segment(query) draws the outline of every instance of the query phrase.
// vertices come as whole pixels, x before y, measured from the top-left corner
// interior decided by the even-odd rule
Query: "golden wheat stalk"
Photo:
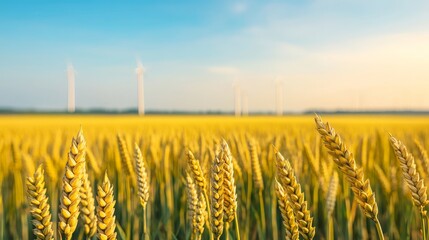
[[[420,159],[422,163],[424,170],[423,172],[426,177],[429,177],[429,159],[428,154],[426,150],[420,142],[416,140],[414,140],[415,144],[417,147],[419,151],[420,155]]]
[[[89,180],[89,177],[86,171],[86,167],[84,167],[84,171],[82,181],[82,187],[80,188],[81,206],[80,210],[82,214],[82,217],[84,221],[84,230],[86,235],[90,238],[96,234],[97,230],[97,219],[95,213],[95,201],[92,190],[91,184]]]
[[[100,176],[102,173],[102,172],[97,161],[97,160],[93,154],[92,151],[88,151],[87,149],[87,153],[86,160],[91,169],[93,170],[96,176]]]
[[[27,190],[27,197],[30,208],[30,212],[33,218],[32,222],[34,227],[33,232],[37,239],[54,239],[51,219],[50,206],[48,202],[48,197],[46,196],[46,192],[44,176],[44,172],[41,165],[40,165],[32,177],[28,177],[26,182]]]
[[[264,184],[263,180],[261,167],[258,156],[257,151],[257,147],[254,139],[249,139],[248,142],[248,146],[251,160],[252,174],[253,180],[255,185],[255,189],[260,190],[264,189]]]
[[[205,200],[206,205],[209,209],[207,212],[207,217],[210,221],[211,217],[211,212],[210,208],[209,199],[206,188],[207,185],[206,180],[199,161],[195,158],[192,152],[188,149],[185,152],[185,153],[187,157],[187,166],[189,170],[193,180],[196,185],[197,189],[197,192],[203,193]],[[208,228],[212,228],[211,227],[207,220],[207,222]],[[210,231],[210,235],[214,232]]]
[[[206,192],[206,180],[205,180],[203,172],[201,168],[200,163],[194,156],[192,152],[188,149],[186,152],[187,160],[187,165],[190,171],[192,177],[199,190],[202,192]]]
[[[307,203],[302,192],[301,187],[297,180],[292,168],[290,162],[284,158],[278,150],[274,147],[276,154],[276,174],[277,180],[281,183],[287,194],[288,198],[291,203],[296,219],[297,224],[298,222],[299,231],[304,239],[313,239],[315,233],[315,229],[313,226],[313,219],[310,215],[310,212],[307,207]]]
[[[224,178],[223,184],[224,186],[224,221],[230,223],[234,220],[235,215],[237,208],[237,199],[235,182],[234,177],[233,161],[231,152],[226,141],[222,139],[221,146],[221,152],[220,156],[223,162]]]
[[[339,181],[337,172],[334,172],[330,180],[328,188],[326,202],[326,206],[327,214],[329,217],[332,216],[335,206],[336,199],[338,187],[338,183]]]
[[[251,171],[253,180],[255,187],[255,188],[258,192],[260,209],[260,215],[262,230],[264,233],[266,230],[265,207],[264,202],[263,193],[264,185],[261,166],[259,161],[258,154],[257,146],[255,140],[252,138],[248,138],[248,145],[251,163]]]
[[[339,169],[345,174],[346,178],[351,186],[351,188],[361,209],[365,215],[376,223],[377,232],[380,239],[384,239],[380,223],[378,219],[378,207],[375,200],[375,196],[371,188],[369,180],[364,178],[363,169],[357,167],[353,154],[349,151],[339,135],[335,131],[328,123],[325,124],[317,114],[315,120],[316,126],[323,142],[329,153],[334,159],[334,161]]]
[[[43,160],[44,158],[44,167],[45,167],[48,178],[53,186],[56,186],[58,182],[59,178],[58,177],[58,172],[57,167],[54,163],[52,159],[49,155],[44,155]]]
[[[200,239],[202,234],[203,234],[206,214],[206,210],[205,199],[202,193],[200,194],[197,193],[197,189],[191,176],[187,172],[186,178],[187,186],[186,184],[187,192],[188,214],[191,223],[192,231],[196,239]]]
[[[132,166],[132,163],[126,141],[125,140],[122,136],[118,134],[117,137],[118,146],[120,154],[120,156],[122,167],[127,177],[128,175],[131,179],[133,184],[135,184],[137,180],[136,179],[135,173]]]
[[[237,215],[237,198],[235,181],[234,176],[234,160],[229,147],[226,141],[222,138],[221,145],[221,151],[220,155],[223,159],[224,165],[224,195],[225,193],[224,200],[224,220],[226,224],[226,230],[228,230],[232,221],[235,220],[235,226],[237,237],[237,239],[240,239],[240,235],[238,222]]]
[[[198,232],[197,239],[201,239],[201,237],[204,231],[204,227],[205,221],[207,217],[207,212],[206,210],[207,208],[205,196],[204,197],[203,193],[200,193],[198,199],[198,203],[196,207],[195,212],[194,221],[195,229],[198,229]]]
[[[224,218],[224,172],[223,167],[224,163],[222,158],[217,155],[214,160],[211,167],[210,187],[211,187],[210,195],[211,201],[210,205],[211,209],[211,230],[213,234],[215,239],[219,239],[223,232]]]
[[[138,193],[140,201],[140,205],[141,204],[143,208],[145,208],[148,202],[149,198],[149,181],[147,172],[146,168],[141,151],[139,147],[136,142],[135,146],[134,153],[135,164],[137,176],[138,186]]]
[[[232,161],[233,165],[234,174],[236,175],[240,182],[240,178],[241,180],[243,176],[242,170],[238,162],[237,163],[237,159],[233,157]]]
[[[425,207],[429,202],[427,199],[426,187],[423,180],[420,176],[417,170],[414,158],[408,151],[405,145],[392,136],[390,136],[390,142],[394,150],[396,156],[400,164],[401,170],[402,168],[403,177],[409,188],[414,204],[420,211],[422,215],[426,215]]]
[[[70,239],[77,226],[79,213],[80,195],[80,189],[82,185],[82,172],[85,162],[85,156],[86,142],[84,138],[82,130],[80,130],[75,138],[73,138],[68,157],[62,182],[62,191],[60,199],[59,227],[66,239]]]
[[[113,187],[110,182],[108,178],[107,171],[106,172],[101,186],[98,186],[97,197],[98,206],[97,207],[97,216],[98,222],[97,226],[98,238],[103,240],[112,239],[116,239],[116,235],[117,235],[116,231],[115,214],[115,204]]]
[[[145,239],[149,239],[149,234],[147,230],[146,221],[147,223],[146,209],[149,198],[149,181],[147,172],[146,168],[141,151],[137,143],[135,143],[134,152],[135,165],[137,176],[138,194],[141,206],[143,207],[143,231],[144,237]]]
[[[320,174],[324,182],[327,182],[330,178],[331,177],[330,173],[332,169],[332,168],[329,163],[323,160],[322,159],[320,166]]]
[[[392,191],[392,184],[389,178],[384,172],[382,168],[377,164],[375,164],[374,167],[376,174],[382,187],[386,193],[387,194],[389,195]]]
[[[334,172],[330,180],[327,192],[326,207],[327,215],[328,219],[327,230],[327,239],[330,240],[334,240],[334,231],[333,214],[335,207],[336,197],[338,189],[338,181],[339,181],[337,172]]]
[[[299,232],[298,227],[293,210],[287,196],[278,180],[276,178],[275,189],[281,215],[283,220],[283,226],[285,227],[286,233],[286,239],[291,240],[298,240],[299,238]]]
[[[196,188],[194,182],[189,174],[190,173],[186,173],[186,179],[187,207],[188,213],[187,211],[188,217],[192,222],[192,220],[195,213],[196,206],[198,201],[198,197]],[[192,223],[191,226],[192,228],[192,232],[194,232],[194,227]]]
[[[323,172],[323,170],[322,166],[318,166],[318,163],[313,155],[312,150],[311,152],[310,146],[306,143],[303,144],[304,148],[304,152],[307,158],[314,175],[318,182],[320,188],[325,195],[327,194],[327,190],[325,182],[324,176],[325,175],[321,174],[321,169]]]
[[[365,180],[362,169],[357,167],[352,153],[350,152],[342,141],[341,138],[329,124],[323,123],[320,117],[316,116],[315,120],[317,127],[317,129],[326,147],[334,158],[334,160],[340,170],[345,174],[347,179],[349,182],[361,208],[367,217],[375,221],[377,219],[378,209],[377,205],[375,201],[375,197],[368,180]]]

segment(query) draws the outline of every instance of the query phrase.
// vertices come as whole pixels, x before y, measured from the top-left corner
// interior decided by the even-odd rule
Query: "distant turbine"
[[[72,64],[69,64],[67,68],[68,86],[68,112],[72,113],[75,112],[75,72]]]
[[[283,110],[284,112],[283,105],[283,86],[282,82],[278,79],[277,79],[275,84],[276,98],[276,114],[280,116],[283,115]]]
[[[140,61],[137,61],[137,66],[136,71],[138,83],[138,113],[139,115],[143,115],[145,114],[144,103],[144,84],[143,82],[145,69]]]
[[[235,116],[239,117],[241,114],[241,92],[240,87],[237,82],[235,85],[234,83],[234,92],[235,108]]]
[[[249,114],[248,103],[248,98],[247,94],[243,93],[242,100],[243,101],[242,112],[243,115],[246,116]]]

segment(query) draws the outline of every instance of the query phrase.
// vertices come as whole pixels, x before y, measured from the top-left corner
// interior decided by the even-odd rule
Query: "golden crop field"
[[[323,116],[316,125],[314,115],[278,117],[259,116],[238,118],[227,116],[112,116],[14,115],[0,117],[0,239],[257,239],[428,239],[428,227],[426,185],[429,180],[429,117],[409,116]]]

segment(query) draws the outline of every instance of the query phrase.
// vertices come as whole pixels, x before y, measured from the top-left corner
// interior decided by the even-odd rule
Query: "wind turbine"
[[[68,64],[67,70],[68,86],[68,112],[72,113],[75,112],[75,71],[72,64]]]
[[[233,86],[234,90],[234,95],[235,109],[234,107],[235,112],[235,116],[238,117],[241,115],[241,90],[239,85],[236,81]]]
[[[243,92],[242,95],[243,106],[242,107],[242,113],[245,117],[246,116],[249,114],[248,102],[248,98],[247,94]]]
[[[283,85],[279,78],[278,78],[275,83],[276,101],[276,114],[280,116],[283,115]]]
[[[141,62],[139,61],[137,61],[137,66],[136,71],[138,83],[138,113],[139,115],[143,115],[145,114],[144,103],[144,81],[143,83],[144,78],[144,74],[145,70]]]

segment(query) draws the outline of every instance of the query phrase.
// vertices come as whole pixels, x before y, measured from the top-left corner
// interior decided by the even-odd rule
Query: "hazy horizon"
[[[124,4],[100,1],[65,3],[49,1],[34,3],[0,3],[0,108],[58,110],[67,109],[67,64],[72,63],[76,71],[76,109],[128,109],[137,107],[136,59],[140,59],[147,70],[145,77],[145,109],[165,111],[233,111],[233,84],[239,83],[249,100],[249,112],[275,111],[275,79],[284,82],[284,112],[300,112],[311,109],[354,109],[358,110],[397,109],[429,110],[429,67],[429,27],[428,2],[422,1],[405,2],[379,1],[320,1],[228,1],[202,2],[198,1]]]

